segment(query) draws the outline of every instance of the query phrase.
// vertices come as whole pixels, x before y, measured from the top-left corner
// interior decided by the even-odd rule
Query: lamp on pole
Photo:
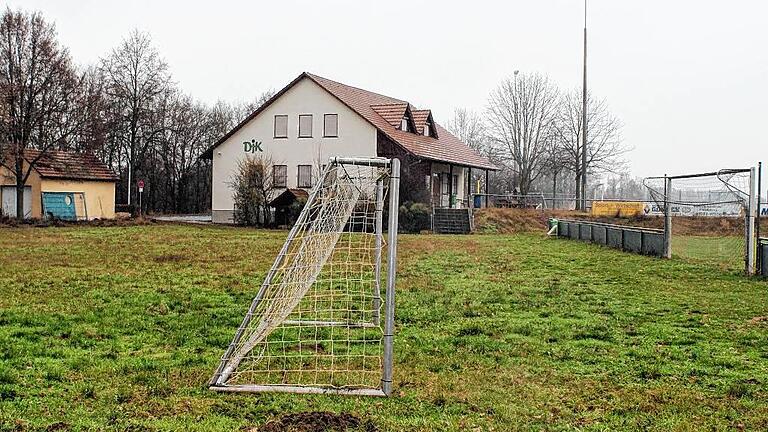
[[[582,123],[583,127],[582,140],[581,165],[581,177],[582,209],[586,209],[587,169],[588,134],[587,115],[587,0],[584,0],[584,19],[583,42],[583,78]]]

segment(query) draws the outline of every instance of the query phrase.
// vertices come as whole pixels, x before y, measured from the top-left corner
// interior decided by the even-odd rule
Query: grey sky
[[[41,11],[56,23],[61,39],[79,63],[94,62],[112,48],[133,28],[149,31],[183,90],[204,101],[253,99],[265,88],[280,88],[305,69],[342,82],[404,99],[432,109],[438,121],[446,121],[455,106],[483,111],[489,91],[515,70],[546,73],[564,89],[581,86],[582,1],[572,0],[484,2],[480,1],[270,1],[60,1],[27,0],[10,2],[10,6]],[[624,141],[634,149],[629,155],[633,175],[642,176],[748,166],[768,157],[768,146],[762,128],[768,116],[768,32],[765,25],[768,3],[760,1],[639,1],[591,0],[589,4],[589,86],[597,96],[606,98],[613,112],[624,122]]]

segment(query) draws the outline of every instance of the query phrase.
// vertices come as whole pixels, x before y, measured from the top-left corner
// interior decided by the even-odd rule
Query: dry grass
[[[664,228],[664,218],[654,216],[626,218],[610,217],[592,217],[588,213],[558,210],[545,210],[502,208],[489,208],[476,211],[475,216],[475,222],[476,230],[481,233],[496,233],[507,234],[527,232],[540,232],[547,229],[547,222],[549,218],[581,219],[605,223],[660,229]],[[742,233],[744,229],[744,221],[739,218],[693,217],[675,217],[673,221],[674,234],[682,235],[713,236],[729,236]],[[764,218],[761,223],[762,233],[768,236],[768,219]]]

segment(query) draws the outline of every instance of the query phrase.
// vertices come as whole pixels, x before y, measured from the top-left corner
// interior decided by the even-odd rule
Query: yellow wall
[[[41,179],[37,172],[33,171],[25,184],[32,187],[32,195],[31,218],[42,218],[42,192],[84,192],[88,219],[113,219],[115,215],[115,183],[107,181],[87,181],[52,179]],[[15,185],[15,176],[4,167],[0,167],[0,185],[4,186]]]
[[[41,218],[42,209],[41,192],[41,179],[38,173],[33,170],[26,182],[26,186],[31,186],[32,199],[31,212],[31,218]],[[0,166],[0,186],[15,186],[16,184],[15,175],[10,171],[4,167]]]
[[[640,202],[605,201],[596,201],[592,203],[591,214],[592,216],[601,217],[622,217],[627,218],[640,216],[644,214],[644,203]]]
[[[84,192],[88,219],[113,219],[115,216],[115,183],[102,181],[82,181],[70,180],[42,179],[41,192]],[[41,194],[37,194],[38,200]]]

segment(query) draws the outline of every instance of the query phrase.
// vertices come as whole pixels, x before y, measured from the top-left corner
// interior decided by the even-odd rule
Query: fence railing
[[[558,219],[557,236],[577,240],[587,241],[622,250],[628,252],[660,257],[664,256],[664,230],[639,227],[627,226],[579,220]]]

